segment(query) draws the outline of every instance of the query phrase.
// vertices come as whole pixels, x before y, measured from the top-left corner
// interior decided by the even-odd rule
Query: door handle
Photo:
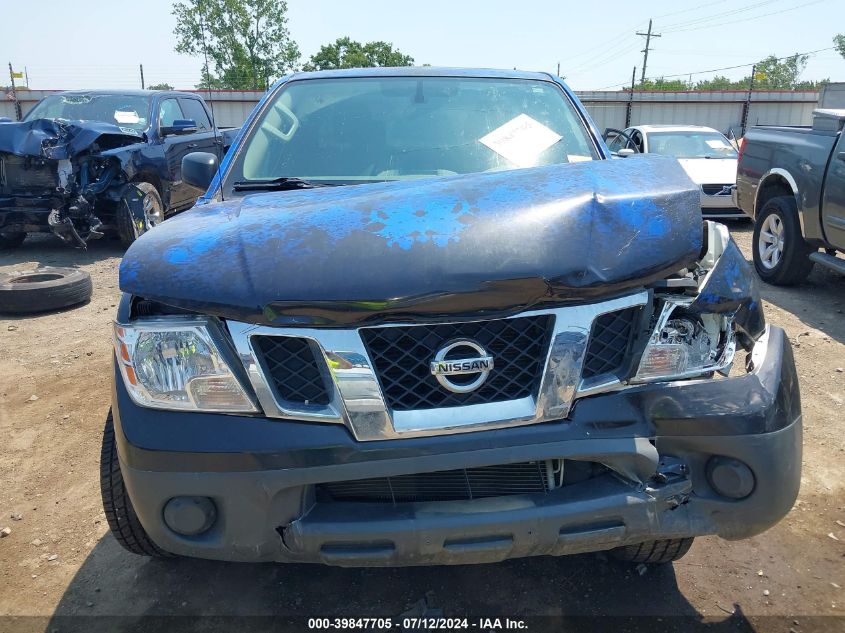
[[[839,152],[836,157],[838,159],[836,160],[845,161],[845,152]]]
[[[198,147],[198,143],[190,143],[186,146],[190,149],[194,149]]]

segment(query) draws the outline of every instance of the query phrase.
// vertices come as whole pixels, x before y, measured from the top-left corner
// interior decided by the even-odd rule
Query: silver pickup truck
[[[735,193],[737,205],[755,221],[753,257],[757,272],[764,281],[778,285],[789,285],[802,282],[816,263],[845,274],[845,259],[836,256],[845,251],[845,138],[842,133],[845,122],[845,110],[816,110],[812,127],[753,127],[747,134],[740,150]]]

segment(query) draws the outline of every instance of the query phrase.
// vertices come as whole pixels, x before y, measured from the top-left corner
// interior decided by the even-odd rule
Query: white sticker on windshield
[[[713,149],[725,149],[730,147],[726,142],[716,139],[718,140],[705,140],[706,144]]]
[[[521,114],[478,140],[483,144],[519,167],[529,167],[535,165],[540,154],[559,141],[563,137],[546,126],[525,114]]]
[[[140,119],[139,115],[133,111],[124,111],[118,110],[114,112],[114,118],[117,123],[128,124],[135,124],[139,123]]]

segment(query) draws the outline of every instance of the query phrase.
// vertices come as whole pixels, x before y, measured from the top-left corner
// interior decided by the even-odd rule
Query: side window
[[[210,119],[201,101],[189,98],[180,98],[179,101],[186,118],[196,122],[198,130],[208,131],[212,128]]]
[[[159,127],[168,127],[173,125],[175,120],[187,118],[183,114],[178,102],[175,98],[171,98],[162,100],[159,107]]]

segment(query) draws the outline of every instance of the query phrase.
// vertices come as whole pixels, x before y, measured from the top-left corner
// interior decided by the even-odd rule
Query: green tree
[[[165,82],[156,84],[152,84],[146,87],[150,90],[163,90],[167,91],[169,90],[173,90],[173,86]]]
[[[809,56],[796,54],[787,58],[780,60],[772,54],[755,65],[754,88],[762,90],[794,90],[798,82],[798,78],[806,66]]]
[[[304,65],[304,69],[309,71],[345,68],[411,66],[414,62],[413,57],[406,55],[395,49],[391,43],[380,41],[374,41],[363,44],[347,37],[337,38],[334,43],[323,45],[317,53],[311,56],[308,62]]]
[[[712,78],[698,81],[694,86],[693,90],[704,91],[717,91],[747,89],[747,81],[744,85],[737,81],[733,81],[726,77],[717,75]]]
[[[690,85],[685,81],[678,79],[670,79],[659,78],[655,79],[648,79],[635,85],[635,91],[686,91],[690,89]]]
[[[202,82],[196,87],[203,87],[249,90],[266,89],[270,80],[296,69],[300,56],[298,45],[291,39],[287,26],[287,3],[283,0],[182,0],[174,4],[173,13],[178,23],[173,33],[177,36],[176,52],[201,57],[208,56],[208,65],[204,65]]]
[[[833,37],[833,42],[837,50],[842,57],[845,58],[845,34],[838,34]]]

